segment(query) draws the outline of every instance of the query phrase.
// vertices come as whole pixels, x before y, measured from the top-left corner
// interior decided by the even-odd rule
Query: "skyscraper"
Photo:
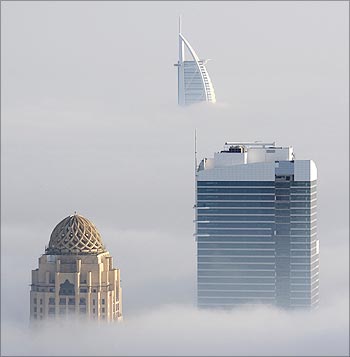
[[[223,150],[214,154],[214,158],[206,158],[201,161],[196,172],[196,203],[197,279],[197,299],[199,307],[230,307],[245,303],[266,303],[288,308],[307,307],[317,307],[319,298],[319,244],[316,231],[317,222],[316,213],[317,169],[313,160],[294,160],[293,147],[279,147],[272,143],[254,143],[226,143]]]
[[[208,60],[200,60],[193,48],[185,38],[181,32],[181,18],[179,18],[179,61],[174,65],[178,67],[178,104],[182,106],[200,102],[210,102],[215,103],[216,101],[214,89],[208,73],[205,66]],[[185,48],[187,49],[193,60],[185,60]]]
[[[30,316],[32,321],[50,318],[66,317],[70,314],[76,316],[81,316],[93,319],[110,321],[122,319],[122,290],[120,284],[120,270],[113,268],[113,259],[103,245],[100,235],[93,223],[78,214],[74,214],[65,218],[56,226],[51,235],[48,247],[43,255],[39,259],[39,267],[32,271],[32,281],[30,295]]]

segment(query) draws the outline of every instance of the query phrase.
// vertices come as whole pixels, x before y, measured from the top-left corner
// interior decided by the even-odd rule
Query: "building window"
[[[95,308],[93,308],[93,312],[95,315]]]
[[[66,305],[66,298],[60,298],[59,303],[59,305]]]
[[[93,305],[95,305],[95,299],[93,299]]]
[[[43,301],[44,300],[40,299],[40,305],[42,305]]]
[[[34,318],[35,319],[37,319],[37,315],[35,313]]]
[[[33,300],[35,305],[36,303],[37,305],[37,298],[35,298]]]
[[[74,284],[71,284],[66,278],[65,282],[60,285],[59,295],[74,295],[75,293],[75,288]]]
[[[82,305],[86,305],[86,299],[84,298],[80,298],[80,303],[78,304]]]
[[[83,293],[87,293],[87,288],[80,288],[80,292]]]
[[[102,313],[105,313],[105,308],[102,308]]]
[[[80,313],[86,313],[86,307],[80,307]]]
[[[102,299],[102,303],[104,306],[105,302],[105,299]]]
[[[34,312],[37,312],[37,307],[34,307]]]
[[[49,298],[49,305],[55,305],[55,298]]]
[[[44,312],[43,311],[42,307],[40,307],[40,313]]]
[[[75,305],[75,298],[69,298],[68,303],[68,305]]]
[[[55,312],[55,308],[54,307],[50,307],[48,311],[49,314],[54,314]]]
[[[60,307],[59,310],[60,315],[61,314],[65,314],[66,312],[66,308],[64,307]]]

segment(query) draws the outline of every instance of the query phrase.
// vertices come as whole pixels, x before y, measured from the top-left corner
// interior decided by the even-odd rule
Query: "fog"
[[[346,343],[347,337],[347,316],[338,312],[335,316],[333,308],[312,314],[303,312],[288,313],[267,307],[249,308],[229,312],[197,311],[190,307],[169,305],[143,313],[120,324],[107,325],[81,324],[74,321],[51,324],[46,324],[42,330],[27,332],[13,327],[7,328],[3,334],[3,339],[14,345],[11,350],[13,354],[42,355],[145,355],[245,355],[291,355],[315,355],[320,356],[345,355],[348,347]],[[347,301],[338,301],[339,309],[347,307]],[[21,340],[21,344],[16,344],[18,336]]]
[[[349,351],[349,261],[348,198],[349,194],[348,81],[348,3],[342,2],[67,2],[2,2],[1,65],[2,69],[1,194],[1,355],[347,355]],[[203,311],[195,309],[196,254],[194,236],[194,132],[197,128],[198,158],[209,157],[221,149],[225,141],[275,141],[280,145],[292,145],[297,159],[314,159],[318,168],[318,236],[320,240],[320,309],[313,313],[281,311],[267,306],[241,308],[231,312]],[[38,332],[28,330],[30,278],[56,224],[75,211],[94,222],[121,273],[123,292],[124,322],[116,325],[64,324],[47,326]],[[207,68],[213,82],[218,102],[214,105],[203,104],[184,108],[177,107],[177,72],[173,65],[177,60],[177,17],[183,15],[183,33],[202,58],[210,58]]]

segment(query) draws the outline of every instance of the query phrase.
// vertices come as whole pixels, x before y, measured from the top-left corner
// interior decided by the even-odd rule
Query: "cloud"
[[[232,355],[245,356],[258,355],[262,356],[303,355],[324,356],[331,355],[344,356],[348,354],[348,305],[345,299],[336,301],[336,305],[330,305],[313,312],[296,311],[292,312],[282,311],[275,308],[263,306],[257,307],[247,307],[230,311],[220,311],[198,310],[190,306],[182,305],[168,305],[149,310],[129,318],[120,323],[98,324],[75,321],[64,321],[56,323],[46,323],[42,328],[31,330],[22,326],[10,324],[3,325],[2,336],[2,355],[53,355],[57,356],[64,355],[153,355]]]
[[[195,295],[195,246],[192,238],[160,231],[114,230],[112,226],[101,229],[103,239],[114,258],[114,265],[120,267],[123,291],[124,322],[120,324],[96,324],[76,321],[55,324],[47,323],[40,330],[30,330],[28,326],[29,312],[29,293],[30,273],[28,268],[36,268],[36,259],[43,251],[38,243],[34,248],[35,234],[29,234],[17,228],[13,230],[3,227],[3,233],[7,238],[3,247],[2,267],[12,274],[2,274],[2,355],[233,355],[278,355],[311,355],[315,356],[332,355],[342,356],[348,353],[349,312],[348,273],[348,246],[341,232],[333,235],[333,240],[339,243],[321,250],[321,263],[320,285],[321,297],[320,308],[315,312],[299,311],[288,311],[266,306],[248,306],[230,311],[198,310],[194,307]],[[15,253],[16,248],[10,243],[24,236],[22,248]],[[30,231],[35,231],[33,226]]]

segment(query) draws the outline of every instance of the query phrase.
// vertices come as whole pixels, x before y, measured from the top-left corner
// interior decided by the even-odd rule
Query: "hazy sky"
[[[271,2],[16,2],[2,1],[1,6],[1,80],[2,97],[1,166],[2,170],[1,209],[1,293],[2,355],[97,354],[93,336],[100,336],[103,341],[103,354],[174,355],[178,354],[207,355],[345,355],[349,353],[349,267],[348,199],[349,195],[349,111],[349,5],[346,1]],[[193,236],[194,170],[194,128],[198,128],[198,158],[211,156],[222,148],[225,141],[253,140],[274,141],[281,145],[293,145],[297,159],[314,159],[318,168],[318,233],[320,241],[320,310],[313,314],[292,314],[268,308],[244,309],[230,313],[204,312],[195,310],[195,244]],[[51,327],[44,333],[49,342],[40,348],[36,337],[28,331],[29,305],[29,287],[31,276],[56,224],[75,211],[94,222],[121,272],[125,323],[120,326],[79,326],[84,346],[74,346],[69,326]],[[178,108],[177,103],[177,72],[174,66],[178,53],[177,24],[178,14],[182,14],[184,34],[201,58],[210,58],[207,68],[216,92],[217,104]],[[54,347],[50,342],[58,335],[68,339],[68,344]]]

